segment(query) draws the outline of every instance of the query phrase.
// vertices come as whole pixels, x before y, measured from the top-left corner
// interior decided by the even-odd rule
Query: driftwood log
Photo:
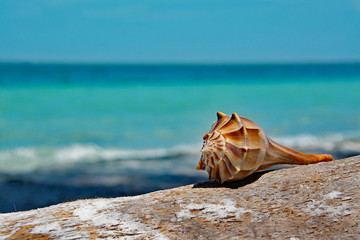
[[[134,197],[123,197],[111,199],[92,199],[70,202],[30,211],[0,214],[0,239],[99,239],[103,238],[116,239],[247,239],[360,239],[360,155],[351,158],[266,172],[257,173],[239,182],[220,185],[212,181],[171,189],[159,191]]]

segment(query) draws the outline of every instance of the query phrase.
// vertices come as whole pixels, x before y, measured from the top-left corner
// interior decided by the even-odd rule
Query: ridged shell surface
[[[278,144],[269,139],[260,127],[256,124],[248,119],[240,117],[234,112],[231,116],[218,112],[217,114],[218,120],[212,126],[209,132],[203,136],[203,146],[201,150],[202,154],[196,169],[207,171],[210,179],[215,179],[221,183],[228,181],[234,181],[242,179],[248,176],[258,170],[266,168],[276,164],[284,163],[297,164],[304,164],[316,162],[321,160],[306,162],[295,162],[302,158],[307,157],[312,155],[305,154],[289,149]],[[299,156],[292,156],[297,153]]]

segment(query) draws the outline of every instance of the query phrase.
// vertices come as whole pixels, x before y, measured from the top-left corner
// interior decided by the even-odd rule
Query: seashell
[[[327,154],[308,154],[296,151],[281,145],[271,140],[257,124],[243,117],[239,117],[235,112],[231,116],[218,112],[217,114],[218,120],[214,122],[209,132],[203,136],[204,142],[201,150],[202,154],[199,162],[196,168],[198,170],[206,170],[209,175],[209,179],[214,179],[220,183],[240,180],[248,176],[257,171],[265,169],[278,164],[309,164],[326,161],[332,161],[332,156]]]

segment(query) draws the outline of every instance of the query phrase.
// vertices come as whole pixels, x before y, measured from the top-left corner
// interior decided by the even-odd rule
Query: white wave
[[[360,154],[360,136],[356,136],[355,134],[350,135],[350,136],[342,134],[331,134],[324,136],[316,136],[308,134],[303,134],[301,135],[285,137],[272,138],[279,143],[291,148],[299,149],[312,150],[322,150],[330,152],[337,151],[341,152],[358,153]]]
[[[43,171],[48,172],[54,170],[69,169],[78,164],[92,164],[102,162],[112,162],[119,161],[122,168],[131,170],[138,169],[145,171],[157,171],[155,172],[168,171],[184,174],[194,174],[193,168],[200,156],[201,145],[181,145],[168,148],[140,149],[107,148],[91,144],[73,144],[73,145],[62,147],[21,147],[13,149],[4,150],[0,150],[0,173],[31,173],[39,171]],[[307,135],[302,135],[272,138],[276,141],[286,146],[303,151],[321,151],[332,154],[337,152],[353,154],[360,154],[360,135],[350,135],[335,134],[324,136]],[[172,161],[181,158],[181,163]]]
[[[54,169],[69,168],[75,164],[80,163],[91,163],[111,161],[127,161],[126,165],[133,166],[139,166],[139,162],[147,160],[156,159],[176,158],[180,156],[195,155],[200,155],[200,146],[194,145],[181,145],[169,148],[141,149],[129,149],[107,148],[100,147],[92,144],[75,144],[70,146],[60,147],[23,147],[7,150],[0,151],[0,173],[10,172],[11,173],[24,173],[44,169]]]
[[[107,161],[118,160],[127,160],[131,159],[136,160],[155,159],[162,158],[175,157],[179,155],[189,155],[193,154],[199,150],[194,148],[194,146],[187,146],[183,145],[170,148],[141,149],[126,149],[108,148],[104,148],[94,145],[84,145],[76,144],[68,147],[60,148],[54,152],[54,160],[60,162],[68,161],[73,162],[80,161],[84,159],[92,160],[96,161],[97,160]]]

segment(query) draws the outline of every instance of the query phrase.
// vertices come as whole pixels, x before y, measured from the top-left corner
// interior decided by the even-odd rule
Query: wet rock
[[[133,197],[125,197],[110,199],[99,198],[70,202],[30,211],[0,214],[0,239],[91,239],[104,238],[147,239],[360,239],[360,155],[351,158],[266,172],[257,173],[242,181],[220,185],[212,181],[170,189]]]

